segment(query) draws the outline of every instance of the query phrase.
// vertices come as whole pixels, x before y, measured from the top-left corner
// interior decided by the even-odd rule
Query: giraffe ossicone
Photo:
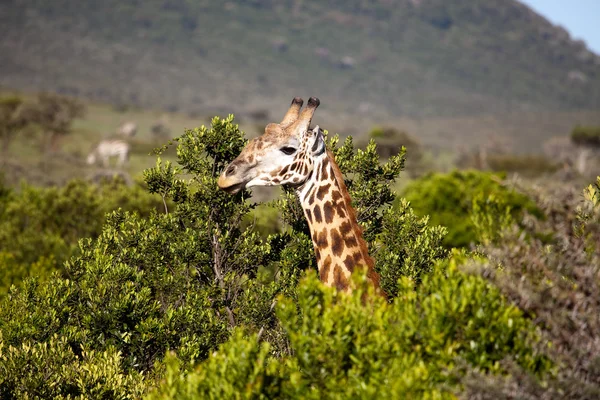
[[[320,104],[319,98],[311,97],[306,107],[302,110],[303,100],[296,96],[280,124],[268,124],[263,135],[251,140],[242,151],[239,156],[226,167],[219,178],[218,185],[224,191],[233,194],[245,188],[256,186],[290,185],[294,188],[303,208],[311,233],[321,281],[327,285],[335,287],[343,291],[351,291],[350,278],[353,271],[362,268],[366,269],[366,277],[380,295],[384,295],[379,285],[379,276],[374,269],[374,260],[369,256],[367,245],[362,235],[362,229],[358,224],[355,212],[341,172],[335,161],[333,154],[327,150],[322,132],[319,126],[309,129],[315,110]]]

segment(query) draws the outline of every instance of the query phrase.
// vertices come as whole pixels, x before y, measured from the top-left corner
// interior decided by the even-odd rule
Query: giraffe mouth
[[[237,183],[232,184],[228,184],[225,179],[219,179],[218,185],[220,189],[224,191],[229,194],[235,194],[239,192],[243,189],[244,189],[247,183],[246,181],[242,181]]]

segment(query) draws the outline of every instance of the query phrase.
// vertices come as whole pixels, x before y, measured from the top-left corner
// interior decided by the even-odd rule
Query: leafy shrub
[[[486,245],[498,241],[513,222],[510,206],[507,205],[504,199],[498,198],[493,194],[486,195],[478,194],[473,200],[472,205],[471,220],[475,229],[475,235],[480,243]]]
[[[408,277],[419,283],[425,275],[431,272],[435,261],[444,259],[447,255],[447,251],[443,245],[443,241],[447,232],[446,228],[439,226],[429,226],[429,217],[417,217],[405,199],[400,199],[396,204],[395,208],[386,210],[383,214],[385,229],[378,237],[379,245],[375,251],[376,267],[381,272],[381,286],[389,296],[395,297],[397,293],[397,282],[402,277]]]
[[[463,247],[473,243],[478,243],[477,231],[471,218],[473,201],[478,196],[487,196],[492,194],[510,208],[511,215],[517,216],[526,211],[538,217],[544,216],[530,199],[514,190],[506,187],[501,183],[502,175],[470,170],[472,171],[455,171],[447,174],[439,173],[431,173],[408,184],[401,193],[410,203],[418,215],[429,215],[432,224],[445,226],[449,231],[443,242],[448,247]]]
[[[77,366],[70,361],[75,357],[80,360],[84,351],[98,354],[121,355],[115,367],[124,380],[145,375],[151,383],[153,375],[161,372],[161,361],[168,348],[176,351],[178,357],[188,363],[203,359],[229,336],[228,329],[242,323],[254,329],[266,328],[265,337],[285,349],[274,314],[269,309],[275,295],[284,291],[294,283],[301,264],[313,250],[289,236],[262,242],[256,232],[240,229],[240,222],[253,206],[216,189],[216,175],[240,150],[245,141],[231,118],[224,120],[214,119],[212,129],[203,128],[188,132],[179,139],[178,155],[182,168],[159,162],[145,173],[148,190],[172,199],[165,212],[142,215],[120,211],[110,213],[98,239],[80,241],[80,254],[66,263],[64,277],[56,275],[45,282],[26,280],[22,289],[12,289],[0,305],[0,327],[4,348],[14,348],[9,359],[0,359],[0,370],[7,372],[0,377],[0,387],[7,396],[28,396],[36,392],[25,376],[20,375],[11,359],[20,359],[22,364],[34,364],[36,355],[21,345],[50,346],[51,338],[69,343],[67,348],[60,347],[45,361],[44,374],[58,378],[51,382],[44,380],[37,382],[46,392],[65,396],[74,392],[69,376],[60,372]],[[258,266],[268,264],[271,258],[280,255],[289,259],[278,262],[287,269],[278,274],[278,281],[263,284],[255,279]],[[138,387],[122,387],[122,392],[133,397]],[[107,382],[114,371],[99,372]],[[93,388],[84,384],[79,393],[88,393]],[[179,172],[191,177],[185,181],[178,178]]]
[[[537,352],[532,344],[537,338],[531,324],[516,307],[508,304],[498,290],[481,278],[458,271],[455,259],[426,278],[415,292],[413,282],[407,278],[399,280],[399,296],[392,305],[374,297],[367,306],[363,303],[362,289],[348,295],[321,286],[313,273],[298,286],[297,301],[281,298],[277,306],[277,314],[290,340],[291,354],[283,358],[269,357],[270,347],[253,335],[246,336],[240,331],[189,375],[182,374],[175,360],[170,361],[164,383],[159,389],[149,395],[148,399],[175,398],[181,399],[260,398],[396,398],[400,393],[406,398],[450,398],[458,388],[464,371],[458,366],[464,364],[483,371],[502,371],[501,360],[509,356],[524,369],[533,374],[543,374],[551,365],[548,359]]]
[[[40,398],[59,398],[65,396],[82,399],[89,398],[100,398],[131,399],[139,397],[143,392],[144,386],[144,379],[142,375],[123,375],[121,367],[121,359],[120,354],[112,349],[102,352],[82,350],[74,352],[66,338],[55,335],[46,342],[30,342],[6,348],[0,336],[0,374],[5,377],[0,379],[0,397],[5,398],[11,398],[14,393],[28,394]],[[19,370],[20,379],[16,380],[7,377]],[[69,365],[69,368],[57,369],[53,366],[56,364]],[[61,386],[48,384],[52,382],[65,382]]]
[[[274,234],[281,233],[282,227],[279,221],[280,219],[279,211],[275,205],[263,204],[259,204],[256,208],[250,211],[244,218],[242,222],[242,229],[254,229],[260,234],[262,239],[266,240],[270,234]]]
[[[162,201],[157,196],[149,195],[141,185],[128,187],[118,180],[107,181],[100,185],[91,184],[84,181],[74,180],[63,187],[45,188],[37,188],[24,184],[17,191],[2,187],[5,193],[0,200],[0,254],[0,279],[2,283],[0,293],[5,292],[11,284],[16,284],[28,276],[48,276],[52,271],[61,270],[62,263],[76,253],[78,240],[87,237],[96,237],[100,234],[105,213],[118,208],[148,215],[154,210],[163,208]]]
[[[600,176],[595,184],[585,188],[583,199],[580,193],[565,187],[530,189],[530,194],[548,218],[543,220],[526,218],[521,228],[508,232],[499,240],[482,249],[490,256],[490,262],[478,266],[479,271],[494,283],[509,298],[527,314],[534,316],[545,340],[553,343],[550,354],[556,359],[559,367],[556,379],[549,380],[545,386],[516,371],[509,379],[483,378],[477,374],[470,378],[467,387],[471,395],[477,398],[506,398],[516,394],[523,398],[533,398],[596,399],[600,394],[600,344],[597,339],[600,335],[600,208]]]

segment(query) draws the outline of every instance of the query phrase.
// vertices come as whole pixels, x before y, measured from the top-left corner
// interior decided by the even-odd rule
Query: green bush
[[[81,349],[75,353],[66,337],[54,336],[44,342],[28,342],[6,348],[0,336],[0,374],[6,377],[19,371],[19,380],[7,378],[0,379],[0,398],[11,398],[17,393],[24,397],[51,398],[63,398],[67,397],[83,399],[96,398],[129,399],[138,398],[143,392],[145,383],[143,375],[123,374],[120,354],[112,349],[102,352]],[[57,369],[54,364],[68,365],[69,368]],[[61,382],[61,385],[53,385],[52,382]]]
[[[279,212],[276,206],[269,204],[259,204],[256,208],[252,210],[243,218],[242,229],[254,229],[260,234],[262,239],[266,240],[270,234],[274,234],[281,233],[282,227],[279,221],[280,217]]]
[[[5,292],[11,284],[17,284],[28,276],[47,276],[55,270],[62,271],[62,263],[78,252],[77,242],[80,238],[96,237],[100,234],[105,214],[110,211],[119,208],[147,216],[154,210],[162,210],[164,205],[158,196],[148,194],[145,188],[139,184],[129,188],[120,180],[107,181],[97,185],[75,179],[63,187],[39,188],[24,184],[17,190],[12,190],[2,186],[0,190],[5,194],[0,195],[0,274],[0,294]]]
[[[501,360],[511,358],[528,373],[541,375],[551,367],[549,360],[535,349],[534,343],[538,339],[531,324],[516,307],[508,304],[499,291],[480,277],[463,273],[457,269],[457,261],[453,260],[426,277],[416,292],[413,283],[409,278],[400,279],[398,297],[392,305],[374,297],[365,305],[361,289],[349,296],[321,286],[313,273],[299,285],[297,300],[280,298],[276,312],[290,340],[291,355],[281,358],[270,357],[270,346],[253,335],[245,335],[240,331],[196,369],[187,375],[183,374],[174,358],[169,364],[163,385],[146,398],[151,399],[293,398],[304,399],[339,398],[396,398],[401,394],[403,398],[453,398],[452,394],[460,389],[460,382],[465,370],[464,365],[483,371],[503,372]]]
[[[248,192],[234,198],[216,188],[216,174],[239,152],[246,140],[231,119],[214,119],[212,127],[189,131],[179,139],[178,153],[180,168],[161,162],[145,173],[148,190],[169,199],[166,212],[143,214],[120,211],[110,212],[98,238],[80,241],[79,254],[66,262],[63,276],[55,275],[45,281],[27,279],[21,289],[13,288],[0,304],[0,328],[4,348],[13,348],[10,357],[0,358],[0,389],[5,397],[32,396],[36,393],[49,393],[53,396],[82,395],[91,391],[98,380],[111,381],[116,370],[125,383],[134,378],[135,386],[123,386],[117,397],[135,396],[139,392],[138,377],[147,376],[146,386],[152,384],[152,378],[162,371],[162,358],[168,349],[175,351],[180,359],[189,364],[204,358],[229,336],[229,329],[241,324],[257,331],[264,327],[264,337],[283,350],[286,346],[273,311],[269,312],[274,296],[292,288],[300,269],[313,251],[304,241],[289,235],[280,235],[264,242],[255,231],[241,229],[241,221],[253,206],[241,200]],[[78,368],[72,357],[82,360],[84,351],[119,356],[112,370],[103,370],[97,363],[99,379],[85,381],[75,391],[70,377],[79,376],[77,371],[62,372]],[[45,361],[43,375],[57,377],[52,381],[40,379],[34,389],[31,379],[16,370],[18,365],[35,364],[37,355],[22,344],[55,348]],[[256,278],[258,266],[270,264],[272,258],[282,269],[277,275],[277,280],[263,283]],[[50,346],[53,340],[69,346]],[[185,174],[189,179],[181,180],[178,174]]]
[[[493,193],[486,196],[481,193],[476,195],[472,202],[471,221],[473,224],[476,236],[478,240],[481,244],[488,245],[499,240],[507,229],[509,229],[513,222],[513,218],[511,214],[511,207],[507,205],[505,199],[496,197]]]
[[[500,239],[481,249],[489,255],[489,261],[473,267],[498,287],[511,301],[522,309],[524,313],[534,316],[545,341],[554,343],[549,352],[558,363],[557,377],[542,385],[521,372],[515,371],[509,378],[484,377],[477,373],[467,381],[468,395],[477,398],[506,398],[517,392],[523,398],[598,399],[600,394],[600,295],[600,176],[594,185],[588,185],[583,194],[564,186],[530,189],[530,195],[549,218],[542,220],[530,219],[519,228],[508,231]]]
[[[447,232],[446,228],[439,226],[429,226],[429,217],[417,217],[405,199],[399,199],[396,203],[396,207],[384,211],[384,224],[386,228],[378,237],[378,246],[375,254],[376,266],[381,275],[381,285],[387,294],[395,297],[397,293],[397,282],[402,277],[408,277],[419,283],[425,275],[431,272],[435,261],[444,259],[447,255],[447,251],[443,245],[443,241]]]
[[[533,202],[524,195],[506,187],[502,183],[502,175],[471,170],[469,171],[455,171],[447,174],[439,173],[431,173],[408,184],[401,193],[409,202],[417,214],[422,216],[429,215],[432,224],[445,226],[449,231],[444,241],[445,247],[463,247],[473,243],[479,243],[478,233],[471,217],[473,208],[473,201],[478,196],[486,197],[492,194],[510,208],[511,215],[517,216],[526,211],[540,218],[544,216]]]

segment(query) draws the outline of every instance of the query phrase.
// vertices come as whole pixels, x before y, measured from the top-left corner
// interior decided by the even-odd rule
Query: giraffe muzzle
[[[235,159],[224,169],[218,179],[217,183],[220,189],[230,194],[234,194],[238,192],[244,187],[247,182],[242,179],[238,176],[239,171],[239,167]]]
[[[230,194],[235,194],[245,188],[247,181],[240,181],[235,175],[227,176],[227,170],[225,170],[219,178],[217,183],[220,189]]]

